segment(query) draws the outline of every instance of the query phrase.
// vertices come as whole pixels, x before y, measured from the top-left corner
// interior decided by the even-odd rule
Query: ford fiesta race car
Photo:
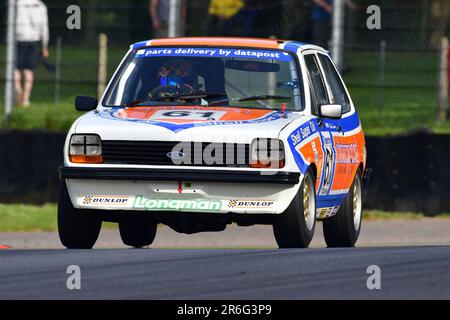
[[[178,232],[187,233],[224,230],[228,224],[235,223],[240,226],[259,224],[273,225],[274,235],[280,248],[307,248],[313,237],[317,220],[323,220],[324,235],[328,247],[353,247],[360,233],[362,214],[362,176],[365,169],[366,155],[364,135],[355,107],[343,82],[327,52],[320,47],[289,41],[231,38],[172,38],[146,41],[134,44],[124,58],[99,102],[94,98],[77,96],[76,109],[88,112],[75,121],[68,133],[64,149],[64,166],[60,168],[61,185],[58,206],[58,223],[60,239],[66,248],[92,248],[98,238],[102,221],[118,222],[121,238],[126,245],[137,247],[148,246],[154,241],[158,222],[167,225]]]

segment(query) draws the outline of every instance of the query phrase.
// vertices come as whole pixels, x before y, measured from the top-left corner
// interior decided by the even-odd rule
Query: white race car
[[[112,78],[100,102],[93,98],[77,96],[76,109],[88,112],[75,121],[68,133],[64,149],[64,166],[60,168],[61,186],[58,205],[58,223],[60,239],[66,248],[92,248],[98,238],[102,221],[118,222],[121,238],[126,245],[137,247],[148,246],[154,241],[158,223],[166,224],[178,232],[189,233],[224,230],[227,224],[235,223],[240,226],[271,224],[279,248],[308,247],[314,234],[316,220],[323,220],[325,240],[328,246],[354,246],[360,232],[362,213],[362,176],[365,169],[366,153],[363,130],[348,91],[327,52],[320,47],[289,41],[230,38],[173,38],[147,41],[133,44]]]

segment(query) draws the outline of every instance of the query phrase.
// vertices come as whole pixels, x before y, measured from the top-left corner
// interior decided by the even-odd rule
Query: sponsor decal
[[[310,137],[310,136],[318,131],[316,126],[314,122],[313,121],[309,121],[301,126],[296,130],[292,132],[290,137],[293,145],[296,146],[301,142],[306,139]]]
[[[276,201],[270,200],[236,200],[232,199],[234,200],[229,200],[228,205],[229,208],[269,208],[273,206],[275,202]]]
[[[137,58],[160,57],[168,56],[173,57],[206,57],[229,58],[248,58],[269,60],[288,61],[292,61],[291,55],[285,52],[280,51],[260,50],[238,49],[210,48],[155,48],[141,49],[136,52],[135,57]]]
[[[358,147],[356,143],[345,144],[343,143],[336,143],[335,146],[337,157],[337,163],[340,164],[353,164],[358,163],[357,154],[358,156]]]
[[[333,208],[331,212],[331,215],[336,215],[339,209],[339,206],[337,206]]]
[[[181,211],[220,211],[222,207],[222,201],[212,201],[200,199],[148,199],[142,196],[143,195],[135,196],[133,203],[133,209],[148,210],[158,210]]]
[[[86,195],[83,199],[83,204],[86,205],[123,205],[127,204],[129,200],[129,196],[122,196],[98,195],[94,196],[90,195]]]
[[[321,208],[317,209],[318,214],[318,218],[321,219],[327,218],[335,215],[339,209],[339,206],[334,206],[336,207]]]
[[[328,212],[327,208],[321,208],[316,210],[319,211],[318,216],[319,219],[323,219],[323,218],[327,217],[327,210]]]

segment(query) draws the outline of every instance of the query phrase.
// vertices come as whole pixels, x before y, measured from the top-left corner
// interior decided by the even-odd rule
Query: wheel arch
[[[307,171],[310,170],[312,171],[313,175],[314,179],[313,177],[316,187],[317,185],[317,175],[318,173],[316,164],[313,161],[308,167]]]
[[[362,175],[363,175],[364,170],[365,166],[366,165],[362,162],[360,162],[355,173],[355,175],[357,171],[360,170]]]

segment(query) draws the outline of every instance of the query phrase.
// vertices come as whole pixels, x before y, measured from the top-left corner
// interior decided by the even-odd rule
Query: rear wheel
[[[356,174],[352,185],[343,203],[335,216],[328,218],[323,221],[323,225],[324,237],[328,247],[354,247],[360,233],[362,218],[362,181],[361,170],[358,170]]]
[[[276,217],[273,227],[275,238],[279,247],[282,248],[307,248],[312,240],[314,234],[316,218],[315,219],[316,207],[316,199],[314,178],[311,170],[308,170],[297,194],[285,212]]]
[[[95,212],[91,210],[83,210],[74,208],[70,199],[65,181],[63,181],[60,186],[58,201],[58,231],[61,243],[67,248],[72,249],[91,249],[97,240],[100,232],[102,221],[97,217]]]
[[[155,237],[157,228],[157,223],[153,220],[148,217],[132,217],[119,221],[119,229],[121,238],[124,244],[130,246],[138,248],[148,246],[152,243]]]

